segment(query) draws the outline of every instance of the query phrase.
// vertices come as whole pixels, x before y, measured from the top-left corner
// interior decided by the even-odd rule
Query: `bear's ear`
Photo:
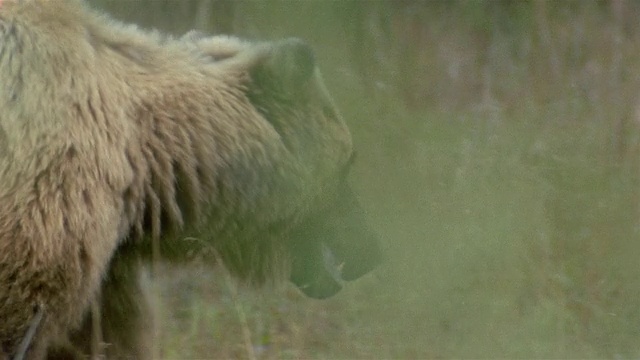
[[[298,87],[313,75],[316,65],[315,54],[309,45],[297,38],[292,38],[273,43],[270,52],[262,64],[252,71],[256,81],[260,82],[263,80],[274,81],[283,85],[288,86]]]
[[[261,87],[282,89],[288,92],[296,92],[314,73],[316,66],[315,54],[309,45],[297,38],[290,38],[274,42],[260,44],[241,52],[231,60],[229,64],[239,70],[249,72],[254,83]]]

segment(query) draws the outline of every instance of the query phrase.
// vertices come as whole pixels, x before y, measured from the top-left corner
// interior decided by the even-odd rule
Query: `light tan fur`
[[[135,244],[147,249],[151,240],[170,234],[208,234],[206,240],[219,251],[230,269],[243,278],[267,279],[280,244],[267,233],[282,231],[306,213],[352,153],[349,133],[326,93],[317,72],[300,89],[275,83],[268,93],[253,81],[257,73],[265,79],[288,78],[289,59],[279,51],[286,43],[252,44],[232,38],[168,38],[118,23],[94,12],[75,0],[33,1],[21,3],[3,2],[0,8],[0,359],[13,353],[39,308],[45,312],[28,355],[31,359],[44,357],[50,342],[78,326],[98,291],[118,247]],[[293,108],[277,101],[287,91],[295,91],[300,103]],[[181,241],[179,236],[169,236],[163,240],[168,249]]]

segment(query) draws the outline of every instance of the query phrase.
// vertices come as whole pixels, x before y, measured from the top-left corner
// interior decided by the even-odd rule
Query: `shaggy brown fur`
[[[26,357],[44,358],[51,343],[66,344],[69,330],[92,325],[87,313],[92,300],[101,306],[104,337],[113,344],[110,356],[151,356],[141,328],[148,328],[141,300],[136,271],[161,236],[161,256],[179,258],[196,245],[184,239],[186,234],[196,234],[219,253],[226,266],[239,277],[260,282],[272,276],[286,262],[280,259],[291,244],[282,236],[320,205],[336,199],[336,190],[352,152],[349,132],[324,89],[310,49],[296,39],[257,45],[226,37],[207,38],[191,34],[182,39],[172,39],[123,25],[93,12],[75,0],[35,0],[20,3],[2,2],[0,15],[0,358],[13,355],[39,311],[44,314]],[[70,356],[63,347],[52,347],[48,356]],[[86,341],[78,331],[70,336],[86,352]],[[319,270],[320,255],[315,255],[313,270]]]

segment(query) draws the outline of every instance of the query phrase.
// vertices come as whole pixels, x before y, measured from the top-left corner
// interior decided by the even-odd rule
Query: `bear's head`
[[[355,158],[352,146],[350,133],[324,84],[312,49],[300,39],[288,39],[257,45],[239,44],[234,39],[222,38],[198,38],[197,34],[192,33],[187,36],[208,55],[222,63],[228,61],[236,66],[240,62],[250,70],[247,95],[253,105],[276,130],[287,148],[296,158],[302,170],[300,177],[313,177],[300,182],[307,184],[313,182],[314,188],[305,208],[296,212],[294,221],[286,222],[284,227],[272,226],[273,235],[285,237],[286,249],[291,261],[290,280],[307,295],[314,298],[325,298],[335,294],[342,288],[343,281],[355,280],[373,269],[381,262],[382,256],[380,241],[367,222],[365,213],[348,181],[348,177]],[[226,260],[232,256],[222,256]]]

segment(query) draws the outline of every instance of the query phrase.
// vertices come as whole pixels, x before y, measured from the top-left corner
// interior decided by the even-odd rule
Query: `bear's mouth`
[[[340,291],[345,282],[356,280],[371,271],[383,261],[383,256],[380,240],[377,235],[370,227],[365,216],[365,212],[350,186],[345,182],[341,182],[331,204],[320,211],[311,215],[296,226],[289,234],[290,251],[292,262],[291,281],[305,294],[310,297],[321,299],[330,297]]]
[[[330,243],[320,242],[319,247],[315,248],[315,255],[309,254],[303,258],[298,258],[298,262],[294,261],[294,268],[292,272],[290,280],[306,295],[312,298],[319,299],[323,299],[331,297],[340,291],[345,283],[351,281],[358,279],[371,271],[381,263],[383,259],[380,252],[376,249],[362,251],[363,258],[359,259],[345,258],[343,253],[338,249],[332,249],[335,245]]]
[[[344,282],[342,274],[342,270],[344,267],[344,262],[339,261],[333,251],[326,244],[321,244],[322,262],[322,267],[314,274],[305,274],[310,276],[299,277],[293,276],[292,280],[303,293],[311,298],[322,299],[328,298],[334,295],[342,289]]]

